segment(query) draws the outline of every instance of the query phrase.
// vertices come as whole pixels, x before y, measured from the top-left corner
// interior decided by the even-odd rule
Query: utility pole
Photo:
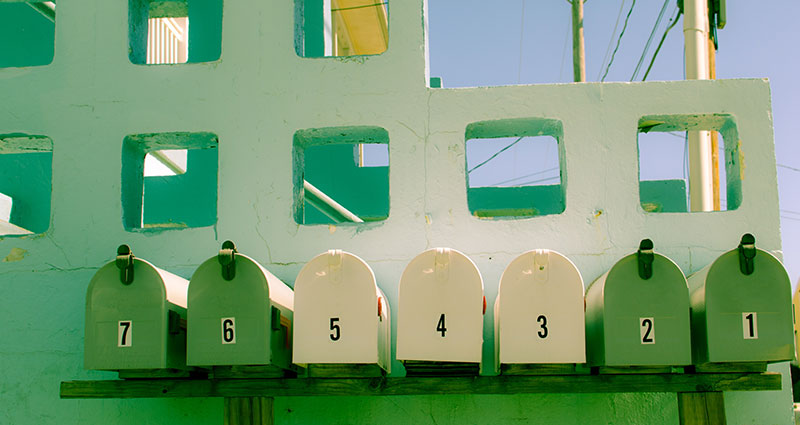
[[[584,15],[583,6],[584,0],[571,0],[572,10],[572,26],[573,32],[572,36],[573,44],[573,60],[574,82],[586,82],[585,59],[584,32],[583,23]]]
[[[707,0],[684,0],[684,24],[686,79],[691,80],[705,80],[709,78],[708,36],[709,27]],[[710,131],[688,131],[689,180],[690,194],[690,211],[711,211],[714,207],[713,197],[712,152]]]

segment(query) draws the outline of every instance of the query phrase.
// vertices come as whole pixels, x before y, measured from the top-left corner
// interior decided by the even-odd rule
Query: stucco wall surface
[[[306,59],[295,55],[293,2],[226,1],[223,8],[222,55],[218,62],[168,66],[136,66],[128,60],[127,2],[98,0],[58,1],[55,60],[48,66],[0,69],[0,134],[17,132],[49,136],[53,142],[51,229],[38,236],[0,238],[0,423],[12,424],[217,424],[222,418],[222,400],[58,400],[58,387],[61,380],[113,378],[114,374],[83,371],[84,292],[94,271],[112,259],[117,245],[127,242],[138,256],[186,278],[227,239],[290,285],[305,262],[327,249],[338,248],[357,254],[370,264],[395,313],[397,309],[397,285],[404,266],[426,247],[450,246],[472,257],[483,275],[488,305],[493,305],[502,271],[515,256],[534,247],[558,250],[576,263],[587,285],[648,237],[655,242],[656,250],[673,259],[687,275],[709,264],[717,255],[736,246],[743,232],[755,233],[759,247],[775,252],[781,249],[769,85],[765,80],[740,80],[548,85],[453,89],[427,89],[424,2],[396,0],[390,4],[390,44],[387,52],[375,57]],[[677,424],[677,404],[674,394],[451,396],[376,398],[277,398],[275,408],[277,423],[320,424],[649,423]],[[692,115],[730,114],[736,122],[744,159],[741,206],[737,210],[714,213],[646,214],[639,205],[636,134],[639,119],[646,115]],[[565,210],[562,214],[516,220],[479,220],[469,214],[466,197],[464,135],[469,122],[509,118],[551,118],[563,123]],[[298,129],[356,125],[380,126],[389,132],[390,213],[386,221],[333,227],[297,225],[293,218],[292,139]],[[125,135],[176,131],[214,132],[219,140],[217,224],[209,227],[152,231],[125,231],[121,218],[121,149]],[[726,393],[728,424],[791,424],[792,418],[788,365],[773,366],[784,374],[783,392]],[[493,321],[491,313],[484,318],[484,370],[493,370]],[[391,369],[402,376],[402,366],[396,361]]]

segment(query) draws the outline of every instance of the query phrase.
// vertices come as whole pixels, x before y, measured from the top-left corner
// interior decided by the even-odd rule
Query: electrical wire
[[[514,141],[497,152],[484,161],[480,163],[471,169],[468,170],[467,173],[470,173],[474,171],[487,163],[496,157],[500,154],[513,146],[524,138],[524,136],[521,136]]]
[[[630,81],[634,81],[637,77],[654,37],[657,30],[662,20],[670,1],[671,0],[665,0],[659,13],[656,21],[652,29],[638,62],[632,75]]]
[[[800,169],[789,166],[782,164],[777,164],[778,167],[784,168],[792,171],[799,172],[800,172]]]
[[[495,183],[490,186],[499,186],[513,181],[522,179],[549,172],[554,171],[559,169],[559,167],[554,167],[552,168],[551,168],[532,173],[517,177],[498,182]]]
[[[624,22],[623,27],[617,40],[617,42],[613,52],[612,53],[611,58],[607,66],[604,74],[602,78],[601,77],[601,82],[605,80],[612,64],[613,64],[614,59],[621,42],[621,40],[626,30],[629,19],[632,13],[634,7],[636,3],[636,0],[633,0],[631,7],[628,12]]]
[[[607,48],[607,50],[604,55],[602,64],[601,65],[597,76],[597,80],[599,80],[606,65],[609,58],[618,26],[624,7],[626,0],[622,0],[620,6],[620,7],[615,23],[614,27],[611,34]]]
[[[568,17],[569,20],[566,26],[566,31],[564,39],[564,44],[562,49],[562,53],[561,64],[559,74],[559,81],[562,81],[566,56],[568,43],[570,37],[571,27],[571,17]]]
[[[643,77],[642,81],[645,81],[648,75],[666,38],[670,30],[676,25],[682,12],[679,8],[676,15],[673,19],[670,25],[666,29],[656,49],[649,65]],[[685,65],[684,67],[684,74],[685,72]],[[685,53],[684,55],[684,61],[685,59]]]
[[[530,185],[535,183],[539,183],[547,181],[552,180],[560,179],[560,175],[556,176],[555,176],[529,181],[516,184],[516,186],[521,186]]]
[[[389,2],[380,2],[382,3],[377,3],[373,4],[363,5],[348,7],[333,9],[331,9],[331,12],[342,11],[358,9],[372,7],[382,6],[387,4]]]

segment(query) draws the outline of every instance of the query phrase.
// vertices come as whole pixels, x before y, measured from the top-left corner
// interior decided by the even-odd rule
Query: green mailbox
[[[587,361],[590,366],[625,367],[654,367],[687,366],[691,364],[689,295],[686,279],[680,268],[670,259],[653,251],[653,244],[648,238],[641,242],[638,251],[619,260],[608,272],[596,279],[587,291],[586,300]]]
[[[188,294],[188,336],[187,363],[192,366],[214,367],[216,373],[223,366],[262,366],[261,370],[279,371],[293,369],[290,338],[293,315],[293,290],[250,257],[237,252],[233,242],[225,241],[218,255],[202,263],[191,278]]]
[[[794,354],[793,347],[791,284],[787,273],[780,261],[770,253],[755,247],[755,238],[750,234],[744,234],[738,247],[721,255],[711,264],[690,276],[688,280],[691,294],[693,351],[693,362],[700,367],[714,363],[774,362],[791,360]]]
[[[100,268],[93,277],[88,287],[86,298],[85,343],[84,354],[85,368],[95,370],[114,370],[132,376],[140,372],[148,376],[153,376],[153,370],[186,369],[186,338],[185,325],[188,281],[180,277],[155,267],[150,263],[134,256],[127,244],[118,247],[116,259]]]

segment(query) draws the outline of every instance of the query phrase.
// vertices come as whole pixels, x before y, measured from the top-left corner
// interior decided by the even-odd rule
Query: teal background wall
[[[50,224],[50,210],[52,167],[52,152],[35,152],[31,153],[0,154],[0,192],[13,198],[10,222],[35,233],[42,233],[47,230]]]
[[[187,168],[185,173],[172,176],[152,176],[144,177],[143,188],[143,221],[144,225],[170,223],[178,226],[195,227],[212,226],[216,221],[217,183],[217,168],[218,160],[217,149],[189,149],[187,153]]]
[[[393,312],[397,312],[397,282],[407,262],[428,247],[449,246],[470,255],[484,276],[486,300],[492,306],[502,271],[516,255],[533,248],[553,248],[568,256],[590,283],[647,236],[688,275],[705,266],[721,253],[736,246],[743,232],[755,233],[760,248],[779,253],[781,246],[769,85],[765,80],[738,80],[539,85],[450,89],[428,89],[424,1],[392,2],[389,49],[382,55],[359,58],[300,58],[295,51],[295,9],[292,2],[226,2],[222,16],[221,60],[183,65],[140,66],[129,61],[128,3],[102,0],[59,1],[54,61],[47,66],[0,69],[0,133],[43,134],[53,139],[51,227],[41,236],[0,238],[0,407],[0,424],[220,424],[222,400],[59,400],[57,387],[62,380],[115,378],[114,374],[82,370],[85,290],[94,271],[112,259],[118,244],[129,243],[137,256],[187,278],[228,239],[290,285],[305,262],[328,249],[339,248],[355,253],[369,262]],[[673,394],[558,394],[527,396],[446,396],[378,398],[277,398],[276,421],[293,424],[381,423],[460,424],[504,423],[677,423],[677,404]],[[735,116],[747,168],[742,170],[741,205],[734,212],[651,214],[640,208],[636,140],[639,119],[645,115],[711,114],[721,112]],[[466,196],[464,138],[469,123],[515,118],[553,118],[562,122],[564,213],[516,220],[480,220],[470,214]],[[357,225],[303,226],[294,221],[293,138],[298,129],[377,125],[387,131],[390,142],[390,212],[388,220]],[[216,225],[145,232],[126,231],[122,218],[122,144],[126,135],[205,130],[219,136]],[[788,364],[771,366],[785,375],[783,391],[725,394],[729,424],[792,424]],[[486,315],[483,330],[485,371],[493,368],[493,318]],[[401,364],[394,362],[395,376],[403,375]]]
[[[330,144],[312,146],[306,149],[304,155],[304,175],[306,180],[365,221],[385,219],[389,213],[389,167],[361,167],[356,164],[357,144],[348,144],[342,145]],[[334,222],[315,208],[306,203],[305,210],[305,224],[333,224]]]
[[[54,55],[54,48],[55,28],[54,23],[46,19],[36,11],[24,3],[14,3],[0,2],[0,67],[15,67],[45,65],[52,62]]]

